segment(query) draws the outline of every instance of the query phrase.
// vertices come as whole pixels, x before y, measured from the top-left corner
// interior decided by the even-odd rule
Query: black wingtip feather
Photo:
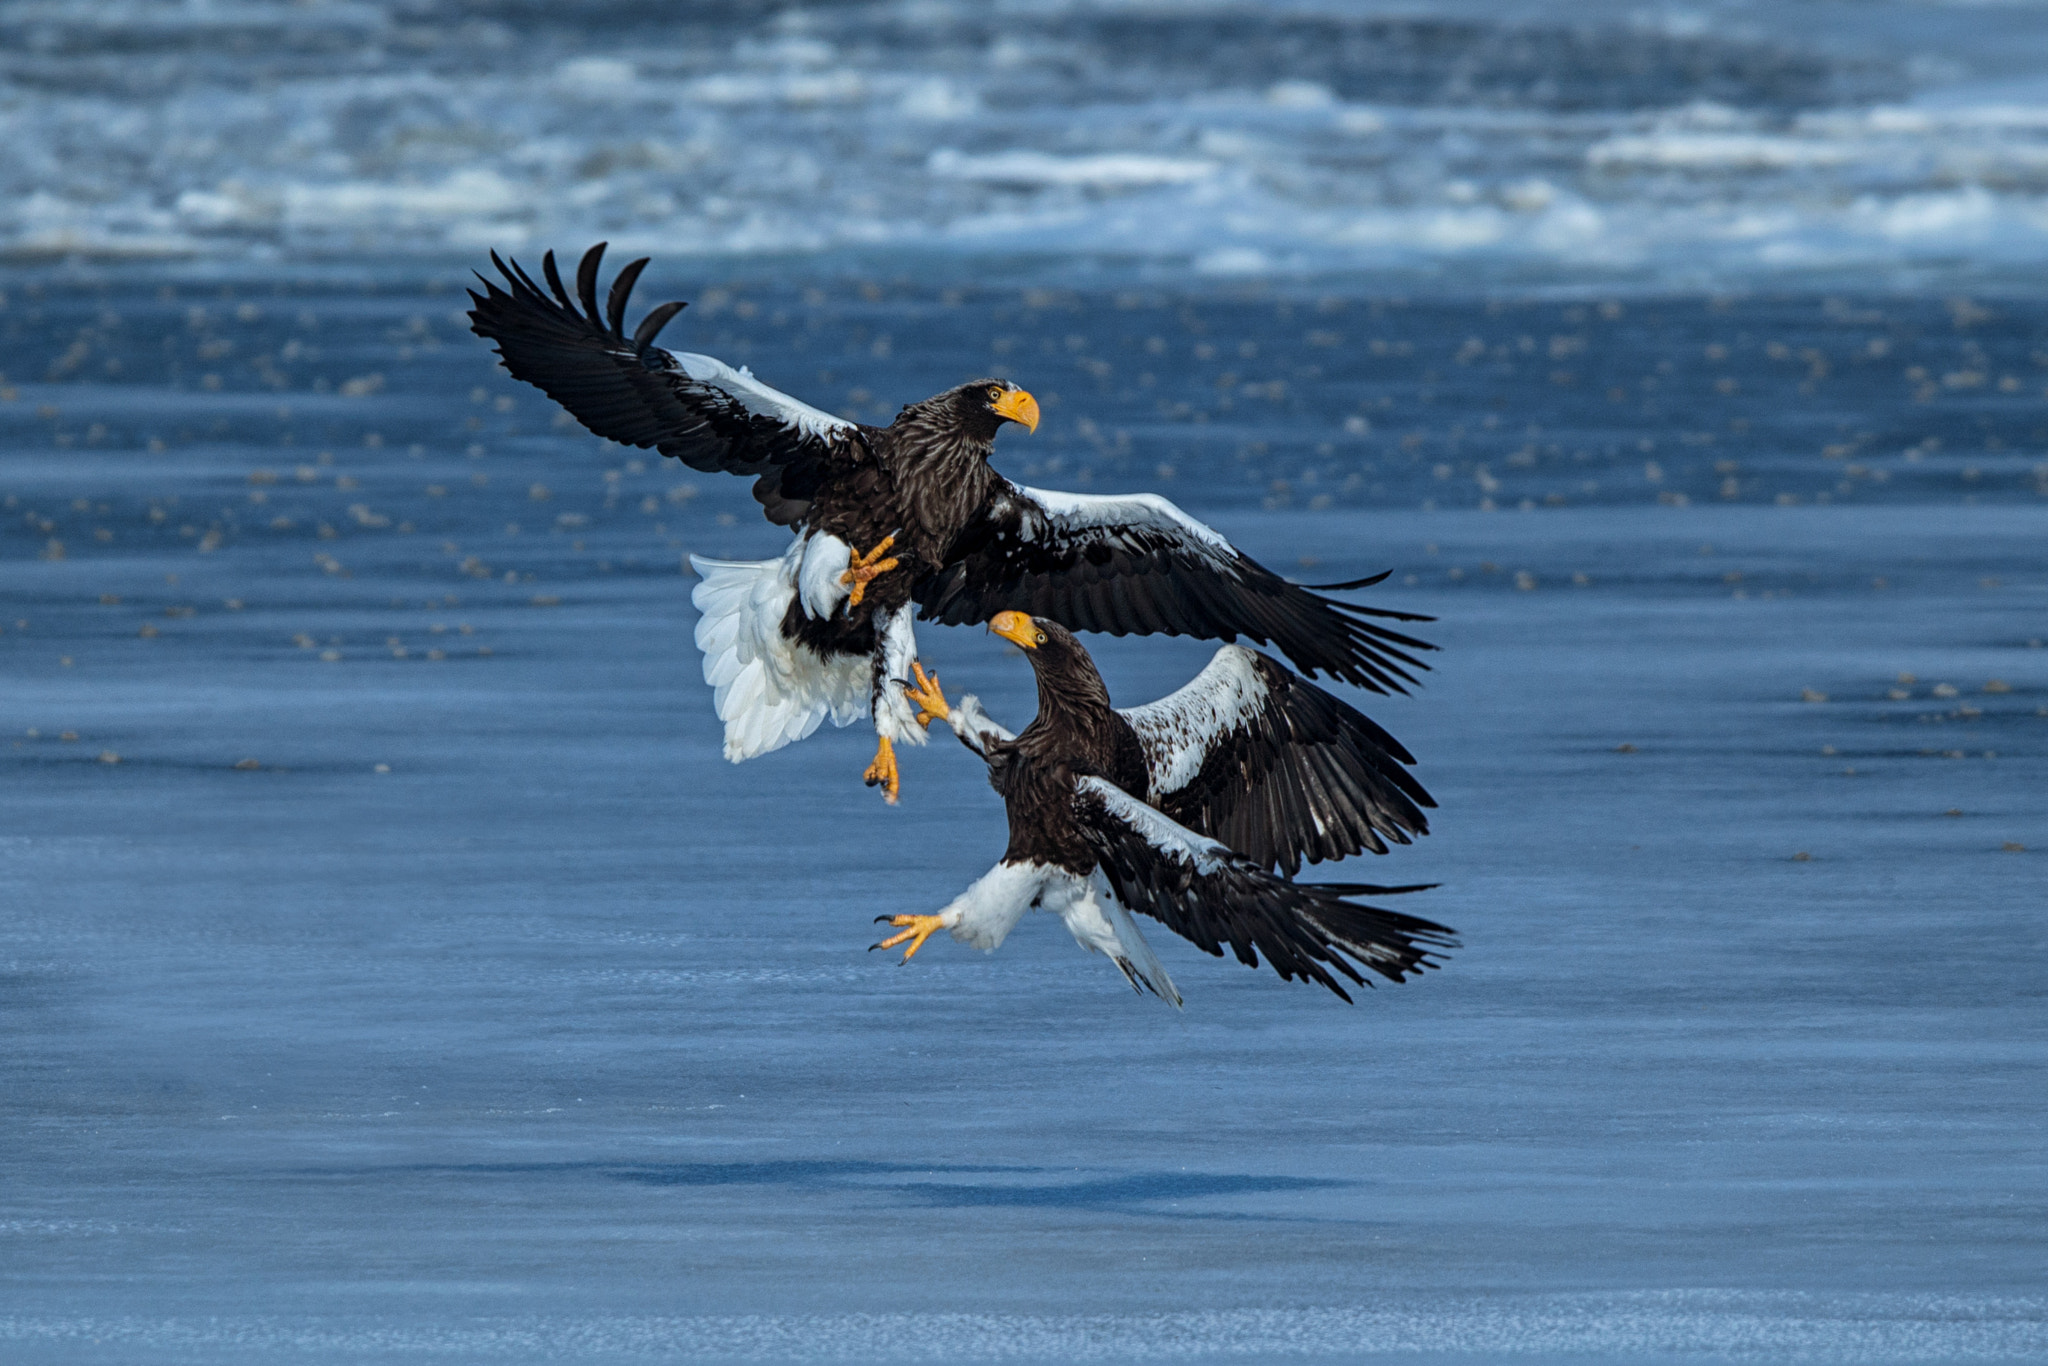
[[[632,343],[636,351],[644,357],[648,348],[667,324],[688,305],[683,301],[672,301],[656,307],[641,321],[632,338]]]
[[[573,311],[573,304],[560,275],[553,250],[549,250],[543,256],[543,274],[552,292],[563,308]]]
[[[632,291],[651,258],[644,257],[631,262],[618,273],[613,282],[607,297],[607,315],[612,334],[622,339],[625,335],[623,326],[625,311]]]
[[[1377,574],[1349,581],[1320,584],[1304,584],[1299,586],[1318,592],[1349,591],[1374,586],[1388,579],[1393,571],[1391,569]]]
[[[1346,897],[1368,895],[1398,895],[1437,889],[1443,884],[1422,884],[1384,885],[1364,883],[1316,883],[1300,885],[1317,887]],[[1457,933],[1447,927],[1437,926],[1444,933],[1453,934]]]
[[[598,307],[596,285],[602,258],[607,247],[608,242],[600,242],[591,247],[584,255],[579,263],[577,274],[577,291],[588,319],[593,326],[602,329],[603,319]]]

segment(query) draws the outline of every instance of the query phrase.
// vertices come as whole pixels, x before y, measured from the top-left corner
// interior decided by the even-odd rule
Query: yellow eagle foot
[[[949,719],[950,709],[941,689],[939,677],[934,673],[927,675],[920,662],[913,660],[913,669],[917,682],[915,687],[904,685],[905,695],[909,701],[921,708],[915,719],[918,725],[927,726],[933,719]]]
[[[938,915],[898,915],[876,917],[876,923],[886,923],[894,927],[904,927],[900,932],[871,946],[870,951],[893,948],[908,941],[909,945],[901,961],[906,964],[919,950],[932,934],[945,927],[943,917]]]
[[[885,736],[879,739],[875,758],[863,775],[864,782],[870,787],[883,786],[886,801],[892,805],[897,804],[900,785],[900,777],[891,741]]]
[[[885,537],[865,554],[855,553],[850,567],[840,575],[839,583],[853,586],[847,604],[849,610],[861,604],[867,584],[880,575],[897,567],[900,561],[895,558],[881,558],[895,541],[895,534]]]

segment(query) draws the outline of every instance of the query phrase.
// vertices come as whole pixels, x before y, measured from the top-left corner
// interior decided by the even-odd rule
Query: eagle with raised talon
[[[698,642],[724,730],[724,754],[736,763],[809,736],[828,716],[840,727],[868,715],[878,735],[877,755],[864,776],[894,803],[901,785],[893,746],[925,742],[900,687],[916,655],[912,618],[965,625],[1006,609],[1028,611],[1075,629],[1269,642],[1311,676],[1319,672],[1377,691],[1405,691],[1429,645],[1380,623],[1429,618],[1340,601],[1316,591],[1363,588],[1386,576],[1315,587],[1292,584],[1245,556],[1215,531],[1156,495],[1083,495],[1028,488],[1008,481],[989,464],[998,430],[1013,423],[1035,431],[1041,416],[1034,396],[1005,379],[978,379],[904,408],[886,428],[853,422],[808,405],[715,358],[653,345],[684,303],[663,303],[626,331],[627,304],[647,258],[626,265],[599,302],[600,243],[581,258],[572,295],[547,252],[540,282],[492,253],[503,283],[484,277],[470,314],[474,332],[494,342],[509,374],[539,387],[597,436],[674,457],[696,470],[747,476],[768,520],[797,532],[787,553],[762,562],[693,558]]]
[[[1436,952],[1454,946],[1453,931],[1434,922],[1357,902],[1355,897],[1425,890],[1419,886],[1298,883],[1271,870],[1387,847],[1428,831],[1421,807],[1435,805],[1406,769],[1413,757],[1367,717],[1255,651],[1228,644],[1185,688],[1143,707],[1117,711],[1084,647],[1056,622],[1004,611],[989,628],[1024,649],[1036,675],[1040,710],[1023,732],[1014,735],[988,717],[971,693],[949,704],[936,678],[914,664],[916,682],[904,691],[923,719],[945,719],[966,746],[983,757],[1009,817],[1010,843],[997,866],[937,914],[882,917],[899,930],[874,948],[906,946],[905,962],[939,929],[972,946],[993,950],[1031,907],[1055,911],[1083,947],[1108,955],[1131,984],[1178,1005],[1180,995],[1130,917],[1148,915],[1214,955],[1227,943],[1240,962],[1256,967],[1262,954],[1283,978],[1315,981],[1349,1001],[1339,977],[1364,984],[1360,968],[1397,982],[1437,964]]]

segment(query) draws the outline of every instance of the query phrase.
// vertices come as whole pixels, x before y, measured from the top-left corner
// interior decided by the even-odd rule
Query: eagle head
[[[1005,380],[990,378],[970,382],[953,391],[954,407],[964,428],[979,439],[991,441],[1003,422],[1017,422],[1034,432],[1040,417],[1038,404],[1032,394]]]
[[[1042,711],[1050,700],[1064,703],[1069,709],[1079,706],[1108,707],[1108,694],[1090,655],[1071,631],[1054,621],[1013,610],[1000,612],[988,622],[988,630],[1020,646],[1031,664],[1039,684]]]
[[[1020,611],[1011,610],[999,613],[988,622],[989,631],[1013,642],[1034,657],[1034,663],[1063,663],[1077,655],[1086,658],[1086,653],[1075,636],[1066,628],[1053,620],[1035,617]]]

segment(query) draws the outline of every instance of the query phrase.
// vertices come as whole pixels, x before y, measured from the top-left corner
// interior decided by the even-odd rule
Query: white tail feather
[[[1038,903],[1059,916],[1079,944],[1111,959],[1134,985],[1147,987],[1159,998],[1179,1008],[1183,1001],[1158,959],[1116,899],[1098,869],[1086,878],[1059,870],[1048,875]]]
[[[724,756],[735,763],[773,751],[813,733],[828,715],[842,727],[866,713],[872,665],[865,656],[824,657],[784,636],[781,625],[794,597],[805,542],[798,540],[782,558],[760,561],[721,561],[691,555],[691,565],[701,577],[691,596],[700,614],[694,637],[704,656],[704,677],[715,690],[715,709],[725,725]]]
[[[1115,960],[1136,985],[1141,984],[1162,1000],[1178,1008],[1183,1005],[1182,997],[1163,966],[1127,911],[1116,899],[1098,870],[1090,880],[1095,884],[1096,898],[1122,950],[1122,955]]]

